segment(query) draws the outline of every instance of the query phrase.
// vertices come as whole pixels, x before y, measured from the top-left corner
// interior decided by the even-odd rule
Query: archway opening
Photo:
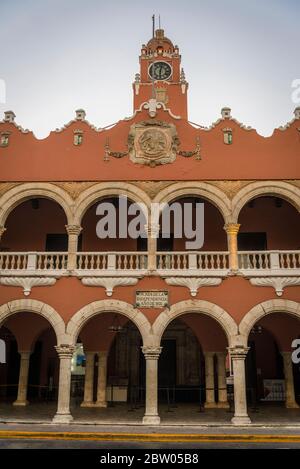
[[[6,222],[6,230],[2,237],[1,246],[0,250],[6,252],[16,252],[55,251],[59,252],[68,250],[68,235],[65,228],[67,220],[64,210],[57,202],[44,198],[32,198],[22,202],[11,211]]]
[[[230,380],[230,365],[227,353],[228,342],[224,330],[214,319],[204,314],[194,313],[186,313],[170,322],[163,334],[161,342],[162,350],[158,365],[158,387],[159,409],[160,416],[163,421],[186,421],[187,417],[194,422],[205,420],[210,421],[214,419],[216,410],[224,421],[229,421],[230,417],[229,409],[231,396],[227,394],[227,380]]]
[[[248,338],[248,345],[249,349],[246,360],[246,379],[247,401],[250,414],[254,412],[252,420],[277,416],[281,418],[298,418],[300,399],[300,370],[299,363],[293,363],[292,356],[293,349],[292,344],[293,340],[300,337],[300,320],[284,312],[274,312],[257,321],[251,328]]]
[[[19,417],[26,414],[26,408],[30,407],[30,411],[37,419],[42,418],[51,420],[55,413],[58,393],[59,365],[59,360],[54,347],[57,341],[55,332],[47,319],[35,313],[23,311],[13,314],[2,323],[0,329],[0,337],[6,344],[6,363],[1,365],[0,372],[0,393],[4,416],[9,418],[15,415]]]
[[[239,223],[241,224],[240,231],[238,235],[238,245],[239,251],[272,250],[300,250],[300,245],[299,240],[297,235],[300,229],[300,217],[295,207],[285,200],[279,197],[271,196],[260,196],[247,203],[242,209],[239,216]],[[291,226],[293,229],[286,229]]]
[[[75,350],[72,361],[71,392],[71,405],[72,413],[75,419],[80,419],[84,417],[98,421],[108,420],[113,421],[140,421],[144,415],[145,393],[145,374],[144,357],[141,350],[142,344],[142,338],[140,332],[134,323],[122,314],[104,312],[93,317],[83,326],[79,333]]]

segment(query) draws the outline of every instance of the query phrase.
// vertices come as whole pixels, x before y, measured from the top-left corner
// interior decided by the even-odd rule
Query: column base
[[[94,407],[95,403],[91,401],[83,401],[80,405],[80,407]]]
[[[218,406],[219,405],[215,402],[205,402],[204,407],[205,408],[207,409],[212,408],[217,408]]]
[[[107,405],[107,401],[96,401],[94,405],[94,407],[105,408],[106,408],[108,404]]]
[[[52,420],[52,423],[55,424],[65,424],[69,423],[73,421],[73,417],[70,413],[68,414],[63,414],[57,413]]]
[[[13,406],[23,406],[23,407],[28,405],[29,403],[29,401],[27,400],[17,400],[13,402]]]
[[[295,409],[299,408],[299,405],[295,402],[286,402],[285,405],[286,408],[289,409]]]
[[[218,402],[217,406],[218,408],[222,408],[226,409],[230,408],[230,406],[228,402],[227,401],[225,402]]]
[[[235,425],[247,425],[251,424],[251,419],[247,416],[234,416],[231,420],[232,424]]]
[[[157,415],[145,415],[143,418],[143,422],[142,420],[143,425],[159,425],[160,423],[160,417]]]

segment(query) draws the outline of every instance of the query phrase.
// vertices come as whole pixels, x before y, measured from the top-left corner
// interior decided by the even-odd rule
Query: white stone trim
[[[25,201],[37,197],[46,198],[56,202],[63,208],[67,220],[67,224],[73,224],[73,213],[72,211],[73,201],[70,196],[66,191],[52,183],[41,183],[33,182],[31,183],[22,183],[15,186],[3,194],[0,198],[0,226],[5,224],[6,219],[11,211],[20,204]]]
[[[300,211],[300,188],[290,183],[282,181],[256,181],[249,184],[239,190],[232,200],[232,222],[237,223],[240,212],[245,205],[251,200],[257,197],[270,195],[280,197],[292,204],[296,208],[299,213]]]
[[[121,277],[83,277],[81,281],[83,285],[97,287],[104,287],[106,291],[106,296],[112,296],[115,287],[120,286],[124,286],[137,285],[139,278]]]
[[[46,319],[50,323],[54,330],[56,334],[58,344],[62,344],[67,343],[67,338],[65,332],[66,329],[65,324],[62,318],[56,310],[49,305],[40,301],[36,300],[24,299],[18,299],[7,303],[0,306],[0,326],[5,321],[11,316],[17,313],[31,312],[38,314]]]
[[[168,203],[183,197],[194,196],[198,196],[205,199],[216,207],[222,215],[225,223],[229,223],[231,219],[231,203],[225,192],[214,186],[205,182],[193,181],[184,181],[180,182],[174,183],[159,192],[152,202],[157,203]]]
[[[88,188],[81,193],[75,202],[74,211],[74,217],[75,221],[74,224],[80,225],[84,215],[90,206],[104,198],[111,197],[126,196],[130,200],[137,203],[144,203],[149,211],[150,208],[151,200],[147,194],[143,190],[132,184],[124,182],[100,182]],[[145,215],[148,220],[148,211]]]
[[[154,338],[155,336],[155,343],[159,345],[163,334],[169,323],[179,316],[189,313],[195,313],[204,314],[216,320],[225,332],[230,347],[233,342],[235,337],[238,333],[238,327],[234,319],[221,307],[213,303],[203,300],[194,300],[186,300],[176,303],[169,308],[165,309],[156,319],[152,327]]]
[[[165,278],[165,280],[168,285],[183,286],[189,288],[191,296],[195,297],[197,294],[199,288],[205,286],[213,286],[220,285],[223,279],[214,277],[210,278],[188,277],[168,277],[170,278]]]
[[[289,314],[295,317],[300,320],[300,303],[294,301],[282,299],[272,299],[274,300],[269,300],[256,305],[244,316],[239,325],[239,330],[241,342],[244,346],[247,346],[248,336],[255,323],[267,315],[273,313],[283,313]]]
[[[23,292],[25,296],[30,295],[32,288],[38,286],[50,286],[56,284],[56,279],[52,277],[0,277],[0,284],[6,286],[18,286],[23,288]]]
[[[300,285],[300,277],[255,277],[249,279],[251,284],[257,286],[269,286],[273,287],[277,295],[278,296],[282,296],[284,288],[288,286],[295,286]]]
[[[69,321],[66,329],[69,339],[69,343],[75,344],[80,331],[87,322],[93,317],[100,314],[109,312],[121,314],[131,320],[138,328],[141,334],[144,345],[151,345],[153,341],[153,337],[151,325],[146,316],[140,311],[127,302],[109,299],[105,300],[101,300],[93,302],[85,306],[75,313]]]

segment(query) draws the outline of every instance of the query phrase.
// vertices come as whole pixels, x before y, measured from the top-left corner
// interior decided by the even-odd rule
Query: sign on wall
[[[154,290],[152,291],[136,291],[136,306],[139,308],[163,308],[167,306],[168,304],[168,291],[160,291]]]

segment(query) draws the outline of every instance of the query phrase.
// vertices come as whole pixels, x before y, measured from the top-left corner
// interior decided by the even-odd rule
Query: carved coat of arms
[[[133,162],[153,166],[161,164],[171,163],[175,160],[179,143],[175,125],[171,123],[160,121],[150,120],[152,121],[144,121],[131,125],[130,132],[128,138],[128,147],[130,158]]]

